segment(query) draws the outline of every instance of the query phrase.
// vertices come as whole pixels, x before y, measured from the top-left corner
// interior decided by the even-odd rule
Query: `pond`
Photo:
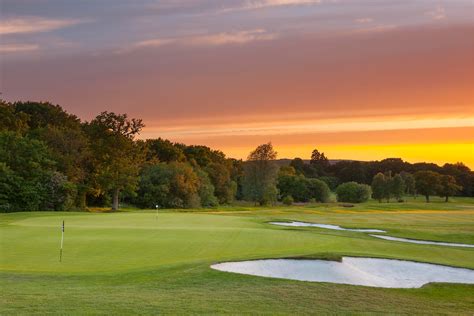
[[[398,260],[369,258],[343,257],[342,262],[322,260],[304,259],[273,259],[220,263],[212,265],[211,268],[221,271],[265,277],[317,282],[324,282],[386,288],[418,288],[428,283],[433,282],[463,283],[474,284],[474,270],[432,264]]]
[[[336,225],[324,224],[310,223],[295,221],[291,221],[293,222],[270,222],[270,224],[282,226],[295,227],[315,227],[327,229],[346,231],[362,232],[371,233],[384,233],[387,231],[376,229],[354,229],[344,228],[340,226]]]

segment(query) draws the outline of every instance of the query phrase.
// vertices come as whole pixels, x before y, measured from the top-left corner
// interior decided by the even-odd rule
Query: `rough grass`
[[[189,213],[163,211],[156,216],[155,211],[133,211],[114,213],[20,213],[0,215],[0,314],[140,314],[225,313],[294,314],[347,313],[470,314],[474,311],[474,285],[431,284],[419,289],[385,289],[356,286],[281,280],[221,272],[210,269],[209,265],[219,261],[285,257],[310,257],[336,259],[343,255],[395,258],[435,263],[474,269],[474,249],[409,244],[379,240],[362,233],[311,228],[278,227],[266,223],[273,220],[296,220],[320,223],[336,224],[346,227],[386,229],[389,235],[412,238],[467,243],[474,243],[474,199],[458,199],[450,203],[435,202],[426,207],[424,203],[410,201],[403,205],[399,203],[368,203],[348,209],[340,207],[336,204],[262,208],[238,206],[207,210],[195,210]],[[60,222],[66,220],[66,235],[63,263],[58,263],[60,232]]]

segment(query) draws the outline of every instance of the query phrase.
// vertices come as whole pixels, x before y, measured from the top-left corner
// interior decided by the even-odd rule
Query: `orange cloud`
[[[23,17],[7,18],[0,20],[0,34],[3,35],[23,33],[29,33],[46,32],[82,23],[84,23],[84,20],[74,19],[53,19],[38,17]]]
[[[35,44],[0,44],[0,52],[3,53],[12,53],[25,52],[34,51],[38,49],[39,49],[39,45]]]
[[[137,48],[154,47],[159,47],[174,44],[180,45],[209,46],[216,46],[234,44],[243,44],[255,41],[264,41],[278,38],[277,34],[270,33],[263,29],[255,29],[253,30],[248,30],[233,32],[224,32],[220,33],[176,38],[163,38],[151,39],[138,42],[129,48],[123,48],[118,52],[130,52]]]

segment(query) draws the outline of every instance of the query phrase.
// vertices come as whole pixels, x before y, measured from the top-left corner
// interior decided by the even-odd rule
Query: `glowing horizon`
[[[145,129],[140,135],[140,139],[163,138],[188,144],[204,144],[223,151],[227,156],[238,159],[246,159],[248,153],[261,143],[272,141],[281,158],[298,158],[309,159],[313,149],[317,148],[332,159],[369,161],[387,158],[401,158],[409,162],[430,162],[438,164],[461,162],[474,169],[474,117],[452,118],[385,118],[357,119],[351,120],[345,119],[310,121],[280,121],[257,123],[247,123],[220,125],[199,125],[151,127]],[[425,153],[429,153],[428,160]]]
[[[318,146],[309,145],[298,147],[292,146],[290,147],[282,146],[273,142],[274,147],[278,153],[278,159],[291,159],[298,158],[310,160],[312,150],[317,148],[332,160],[376,161],[378,161],[389,158],[399,158],[410,163],[422,163],[420,162],[433,163],[442,166],[447,163],[462,163],[471,169],[474,169],[474,159],[468,159],[464,161],[458,160],[456,156],[449,154],[449,152],[454,152],[458,154],[467,152],[472,156],[474,152],[472,144],[418,144],[408,145],[404,144],[398,145],[371,145],[373,146],[358,145],[346,146],[348,145]],[[224,151],[228,157],[245,160],[250,152],[247,148],[226,148]],[[437,154],[433,155],[427,160],[424,154],[428,149],[437,152]]]

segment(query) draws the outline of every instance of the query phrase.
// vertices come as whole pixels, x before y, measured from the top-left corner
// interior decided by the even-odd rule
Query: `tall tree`
[[[398,200],[401,200],[405,191],[405,183],[403,179],[400,174],[396,174],[391,180],[390,187],[392,195]]]
[[[419,171],[415,173],[416,186],[417,192],[425,196],[426,202],[430,202],[430,195],[436,194],[440,189],[440,174],[429,170]]]
[[[374,176],[374,177],[371,184],[372,193],[372,197],[377,200],[378,200],[380,204],[385,197],[386,197],[387,183],[385,176],[383,173],[379,173]]]
[[[319,150],[318,149],[314,149],[311,156],[310,164],[316,169],[319,176],[326,174],[326,171],[329,165],[329,161],[328,159],[323,152],[319,152]]]
[[[405,185],[405,193],[414,196],[416,196],[416,185],[414,176],[410,173],[403,171],[400,174],[404,181]]]
[[[445,164],[442,169],[442,173],[455,177],[457,184],[463,187],[461,194],[467,196],[474,196],[474,172],[470,170],[470,168],[460,162],[453,164]]]
[[[461,186],[456,183],[456,179],[453,176],[449,175],[441,175],[440,178],[440,184],[438,194],[443,197],[445,197],[445,202],[449,202],[449,197],[454,195],[460,191],[462,190],[462,186]]]
[[[229,158],[228,161],[230,172],[231,180],[235,189],[236,195],[235,193],[235,198],[239,200],[243,198],[242,184],[243,174],[243,162],[244,161],[231,158]]]
[[[276,201],[278,191],[276,187],[277,166],[274,161],[277,157],[277,153],[273,148],[272,143],[268,143],[258,146],[255,150],[251,152],[244,167],[243,188],[244,197],[249,200],[258,203],[262,205],[267,203]]]
[[[392,171],[390,170],[384,173],[385,178],[386,182],[385,197],[385,198],[388,204],[393,194],[393,182]]]
[[[136,137],[144,126],[141,119],[129,119],[126,114],[116,114],[112,112],[103,112],[89,123],[86,129],[91,140],[91,146],[94,156],[94,173],[96,184],[100,192],[112,192],[113,199],[112,206],[113,211],[119,209],[119,195],[121,191],[132,192],[137,187],[139,171],[145,157],[144,143],[134,142],[135,135]]]

